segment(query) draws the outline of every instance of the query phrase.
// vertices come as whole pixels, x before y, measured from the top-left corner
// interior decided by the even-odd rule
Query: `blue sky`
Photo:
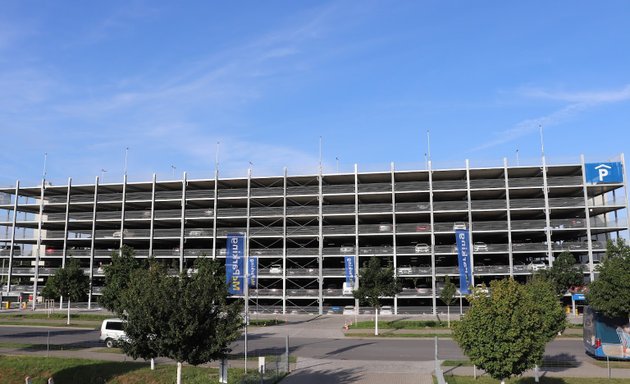
[[[133,180],[148,180],[154,171],[163,180],[187,171],[191,178],[212,177],[217,147],[222,175],[244,177],[251,162],[254,175],[280,175],[286,165],[291,174],[316,172],[321,138],[323,166],[328,170],[348,170],[357,162],[360,169],[388,169],[390,161],[405,167],[424,167],[428,129],[431,133],[431,155],[436,166],[462,166],[467,158],[474,165],[499,164],[504,156],[515,164],[517,149],[522,163],[536,161],[540,155],[539,125],[544,126],[545,152],[551,162],[577,161],[582,153],[591,161],[605,160],[621,152],[630,153],[630,3],[626,1],[565,1],[547,2],[461,1],[209,2],[112,1],[102,2],[59,1],[4,1],[0,6],[0,131],[4,144],[0,157],[0,185],[13,185],[18,178],[28,185],[38,184],[47,152],[47,177],[55,183],[65,183],[69,175],[77,182],[91,182],[100,173],[109,182],[122,180],[126,146],[128,150],[128,175]]]

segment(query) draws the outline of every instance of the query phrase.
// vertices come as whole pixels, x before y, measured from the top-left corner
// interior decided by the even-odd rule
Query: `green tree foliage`
[[[493,378],[503,380],[532,368],[542,359],[546,343],[553,339],[556,334],[564,329],[565,323],[563,311],[552,286],[548,281],[542,279],[523,286],[512,279],[505,279],[491,282],[489,295],[470,295],[471,308],[454,327],[454,338],[473,363],[483,369]]]
[[[353,296],[361,302],[359,303],[367,304],[375,309],[375,335],[378,335],[378,312],[380,308],[380,297],[391,297],[402,291],[402,285],[395,276],[391,264],[385,267],[381,267],[381,262],[379,258],[375,257],[371,257],[369,261],[359,272],[359,288],[353,291]]]
[[[121,345],[126,354],[136,358],[168,357],[180,363],[185,362],[196,365],[224,358],[230,350],[228,346],[240,336],[242,302],[236,301],[228,304],[228,295],[223,266],[216,261],[201,258],[196,261],[196,273],[168,276],[165,269],[153,262],[148,269],[136,269],[131,276],[128,287],[123,293],[117,315],[126,320],[125,331],[129,340]]]
[[[548,269],[539,271],[540,276],[548,280],[553,284],[555,292],[559,295],[564,295],[569,288],[573,286],[579,286],[583,285],[584,279],[582,265],[576,264],[576,260],[570,252],[564,251],[554,261],[553,266]]]
[[[595,281],[590,284],[586,299],[591,307],[609,317],[630,317],[630,248],[623,239],[619,239],[615,242],[609,241],[607,247],[606,256],[598,268],[599,274]]]
[[[359,279],[360,283],[359,288],[353,291],[353,296],[357,299],[359,299],[361,303],[366,304],[376,309],[380,308],[380,297],[394,296],[402,290],[400,282],[394,275],[393,267],[389,265],[385,267],[381,267],[381,262],[379,258],[375,257],[371,257],[369,261],[359,272]]]
[[[454,283],[452,283],[449,276],[447,276],[444,286],[440,294],[440,298],[447,306],[447,319],[449,329],[450,327],[450,307],[455,300],[455,295],[457,291],[457,288]]]
[[[45,298],[54,299],[61,297],[67,298],[75,302],[85,298],[89,288],[89,278],[79,266],[79,262],[75,259],[69,258],[66,263],[66,266],[57,270],[54,275],[49,277],[43,290],[42,294]]]
[[[128,286],[134,271],[142,267],[142,262],[135,258],[135,251],[126,244],[118,251],[114,251],[111,256],[111,264],[104,266],[105,282],[105,286],[99,299],[99,303],[105,308],[113,312],[120,312],[120,295],[125,291]]]

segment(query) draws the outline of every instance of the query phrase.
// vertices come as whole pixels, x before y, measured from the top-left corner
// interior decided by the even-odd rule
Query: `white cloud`
[[[622,88],[617,90],[594,91],[588,92],[578,92],[552,91],[540,89],[523,89],[521,92],[524,96],[533,98],[554,100],[575,103],[595,104],[604,103],[611,103],[630,100],[630,84]]]
[[[525,96],[531,98],[551,100],[571,103],[546,115],[522,121],[512,127],[497,134],[495,138],[472,149],[476,151],[482,150],[516,140],[527,135],[538,131],[540,126],[547,128],[560,125],[574,118],[581,113],[589,109],[599,105],[623,102],[630,100],[630,84],[620,89],[592,92],[557,92],[540,89],[532,89],[522,90],[520,93]]]

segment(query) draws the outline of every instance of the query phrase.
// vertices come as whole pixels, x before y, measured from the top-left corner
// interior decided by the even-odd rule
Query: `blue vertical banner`
[[[470,294],[470,288],[472,284],[472,269],[470,263],[469,231],[466,229],[459,229],[455,231],[456,237],[456,242],[458,253],[458,261],[460,276],[460,290],[461,294]]]
[[[254,287],[254,289],[257,285],[258,263],[258,258],[256,257],[251,257],[251,255],[248,259],[248,265],[249,283],[249,287]]]
[[[355,276],[356,272],[355,267],[355,260],[354,256],[345,256],[344,259],[346,284],[349,286],[354,286]]]
[[[236,234],[228,234],[227,237],[226,274],[226,281],[228,285],[228,292],[233,295],[244,295],[244,252],[245,238],[243,234],[238,233]]]

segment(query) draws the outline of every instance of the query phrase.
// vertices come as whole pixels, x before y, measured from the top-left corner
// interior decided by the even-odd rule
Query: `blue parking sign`
[[[623,167],[621,162],[605,162],[601,163],[585,163],[585,170],[586,182],[591,184],[614,183],[619,183],[623,182]]]

